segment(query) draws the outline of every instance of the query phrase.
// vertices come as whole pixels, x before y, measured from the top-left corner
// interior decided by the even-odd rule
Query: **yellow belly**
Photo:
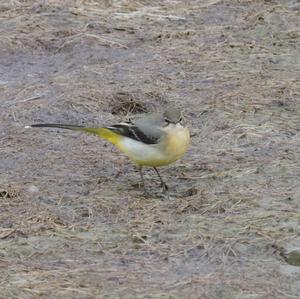
[[[134,140],[130,138],[124,137],[114,133],[107,129],[103,129],[97,134],[114,144],[132,160],[137,164],[141,166],[149,166],[156,167],[168,165],[174,162],[182,157],[185,153],[189,145],[190,141],[190,137],[188,129],[180,126],[175,126],[165,130],[167,134],[164,140],[157,144],[145,144],[141,142]]]
[[[180,159],[186,152],[190,142],[190,137],[188,129],[180,127],[180,128],[168,132],[167,137],[161,143],[153,145],[145,145],[145,148],[141,151],[143,151],[144,155],[143,154],[138,157],[129,150],[122,148],[121,150],[126,153],[134,162],[141,166],[150,166],[154,167],[165,166],[170,164]]]

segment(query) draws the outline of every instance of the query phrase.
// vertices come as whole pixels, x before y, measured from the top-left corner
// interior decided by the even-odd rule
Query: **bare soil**
[[[299,41],[300,35],[299,0],[243,0],[161,1],[140,0],[22,1],[0,1],[0,298],[234,298],[238,299],[277,298],[300,298],[300,263],[288,261],[288,253],[300,250],[300,160]],[[192,135],[192,143],[189,151],[181,161],[160,170],[170,187],[171,195],[169,200],[162,196],[154,173],[150,168],[145,175],[150,196],[144,197],[139,187],[139,174],[132,163],[109,144],[95,136],[53,129],[25,129],[26,125],[42,122],[100,125],[114,122],[137,113],[163,110],[169,106],[177,106],[183,110]]]

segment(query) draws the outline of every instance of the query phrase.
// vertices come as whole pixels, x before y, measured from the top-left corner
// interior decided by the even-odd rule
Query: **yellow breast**
[[[180,126],[182,125],[177,124],[176,126],[172,127],[166,129],[167,137],[166,135],[165,146],[165,154],[169,164],[181,158],[186,152],[190,143],[190,136],[189,131],[187,128]]]

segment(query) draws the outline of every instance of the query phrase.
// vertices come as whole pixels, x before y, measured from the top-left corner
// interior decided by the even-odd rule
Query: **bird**
[[[153,167],[160,181],[164,193],[168,193],[169,188],[158,171],[157,167],[166,166],[180,159],[186,152],[190,143],[190,136],[189,129],[184,124],[183,118],[181,110],[172,107],[163,112],[149,113],[138,115],[133,119],[107,126],[95,127],[88,127],[76,125],[53,123],[44,123],[32,124],[30,127],[38,128],[47,127],[81,131],[97,135],[108,141],[117,147],[120,151],[124,153],[137,165],[139,172],[143,189],[146,194],[145,182],[142,168],[145,166]]]

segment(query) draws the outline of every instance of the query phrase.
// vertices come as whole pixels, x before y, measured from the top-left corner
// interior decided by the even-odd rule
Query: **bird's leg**
[[[142,185],[144,192],[146,192],[145,185],[144,177],[143,174],[142,170],[142,166],[140,166],[138,167],[141,179]]]
[[[153,167],[158,176],[161,183],[161,187],[162,187],[164,191],[168,191],[168,189],[169,189],[167,185],[163,180],[160,174],[159,173],[158,169],[155,167]]]

